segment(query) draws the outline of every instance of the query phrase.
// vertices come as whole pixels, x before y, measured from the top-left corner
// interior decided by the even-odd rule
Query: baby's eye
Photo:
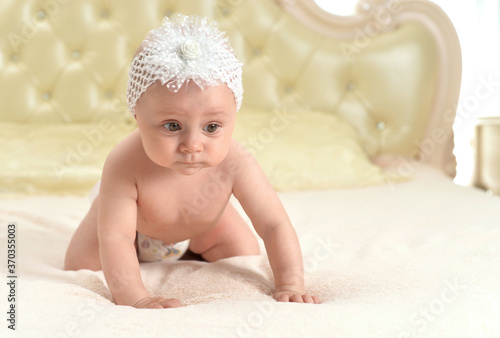
[[[181,128],[180,124],[176,122],[170,122],[162,125],[168,130],[168,131],[173,132],[179,131]]]
[[[217,124],[212,123],[210,124],[208,124],[205,128],[204,126],[203,130],[209,133],[214,133],[221,127]]]

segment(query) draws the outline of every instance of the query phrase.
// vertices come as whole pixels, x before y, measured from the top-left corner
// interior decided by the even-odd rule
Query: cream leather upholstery
[[[128,68],[132,55],[147,31],[159,25],[164,16],[177,12],[207,16],[218,21],[222,29],[226,30],[239,59],[244,63],[244,106],[268,110],[305,111],[311,109],[339,114],[355,125],[362,135],[366,151],[374,158],[390,155],[419,158],[454,176],[453,139],[451,128],[459,91],[461,68],[460,51],[456,34],[449,20],[439,8],[424,1],[386,1],[370,1],[368,6],[360,4],[363,11],[353,18],[341,18],[318,11],[311,0],[293,1],[251,0],[150,0],[146,1],[130,0],[85,1],[81,0],[26,0],[0,2],[0,124],[42,127],[47,124],[65,126],[78,123],[97,125],[105,119],[132,127],[135,123],[128,113],[124,98]],[[380,23],[378,14],[391,7],[397,8]]]

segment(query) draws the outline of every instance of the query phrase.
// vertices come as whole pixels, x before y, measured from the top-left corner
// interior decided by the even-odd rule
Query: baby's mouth
[[[200,164],[200,162],[194,161],[181,161],[180,163],[184,165],[186,165],[191,166]]]

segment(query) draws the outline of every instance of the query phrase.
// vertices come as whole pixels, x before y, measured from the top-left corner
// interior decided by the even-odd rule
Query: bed
[[[133,337],[137,336],[244,337],[494,337],[500,334],[498,310],[500,306],[500,199],[481,190],[454,184],[455,165],[452,126],[460,90],[461,58],[459,42],[451,22],[440,8],[426,1],[360,1],[356,16],[340,17],[323,12],[312,0],[278,1],[269,0],[169,1],[69,1],[47,1],[1,2],[0,7],[0,146],[0,218],[3,253],[0,309],[3,314],[1,336],[50,337]],[[107,151],[135,127],[124,102],[127,68],[134,51],[145,32],[176,12],[208,16],[225,29],[238,57],[244,64],[244,100],[234,135],[253,152],[280,195],[300,239],[304,261],[306,288],[321,298],[321,305],[278,303],[272,299],[272,275],[262,243],[261,255],[229,258],[212,263],[193,260],[141,264],[141,272],[146,287],[154,295],[181,299],[185,306],[176,309],[140,310],[114,304],[101,271],[63,271],[64,254],[72,234],[88,209],[90,190],[98,180]],[[7,262],[10,239],[15,239],[14,266]],[[245,218],[236,200],[232,201]]]

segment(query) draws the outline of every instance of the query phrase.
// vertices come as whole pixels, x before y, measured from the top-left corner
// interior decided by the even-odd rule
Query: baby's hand
[[[167,299],[160,297],[145,297],[136,303],[133,307],[140,309],[140,308],[145,309],[153,309],[174,308],[181,307],[182,305],[180,301],[180,300],[172,298],[168,299]]]
[[[317,296],[312,296],[307,293],[299,292],[295,290],[276,290],[273,295],[274,299],[280,302],[290,302],[305,303],[318,304],[321,302]]]

